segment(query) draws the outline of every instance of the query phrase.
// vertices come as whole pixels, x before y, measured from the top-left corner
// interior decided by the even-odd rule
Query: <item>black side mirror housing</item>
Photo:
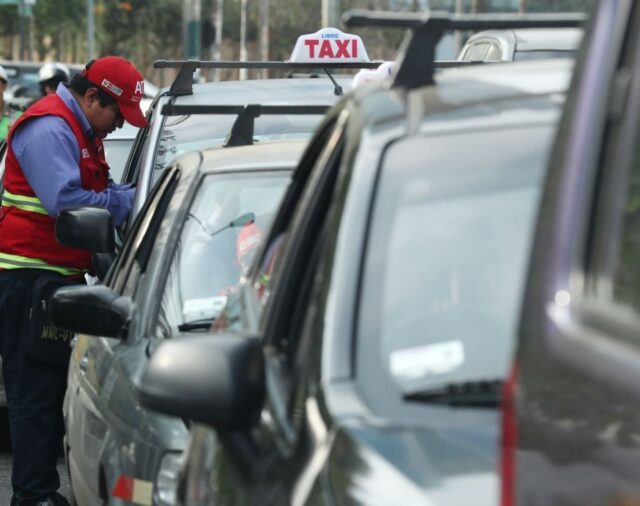
[[[141,402],[150,409],[174,416],[205,424],[223,432],[245,430],[255,425],[259,418],[265,395],[264,358],[260,338],[224,333],[182,337],[165,341],[154,351],[140,387]]]
[[[73,209],[67,209],[60,212],[56,220],[55,230],[57,242],[65,246],[87,250],[93,253],[115,253],[115,236],[112,218],[108,210],[98,207],[86,206]]]
[[[66,246],[87,250],[92,253],[92,263],[95,274],[100,280],[104,279],[115,257],[115,233],[111,214],[104,208],[88,206],[64,210],[57,216],[55,229],[57,242]]]
[[[122,338],[126,336],[126,332],[133,313],[133,303],[129,297],[120,296],[104,285],[93,285],[91,286],[71,286],[58,289],[51,298],[50,307],[50,319],[55,326],[75,332],[108,337]]]

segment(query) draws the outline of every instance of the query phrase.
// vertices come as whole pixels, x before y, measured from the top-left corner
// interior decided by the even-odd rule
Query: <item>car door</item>
[[[234,329],[246,332],[259,332],[263,335],[266,360],[267,398],[259,425],[250,431],[231,434],[218,434],[222,444],[209,470],[215,493],[213,500],[233,504],[289,504],[292,482],[300,472],[300,451],[304,444],[300,415],[304,397],[299,395],[299,368],[295,367],[305,315],[324,235],[323,230],[343,151],[343,131],[346,114],[328,124],[311,146],[301,164],[313,165],[307,178],[295,177],[275,220],[274,225],[246,289],[226,310],[218,329]]]
[[[96,336],[79,335],[70,362],[69,386],[65,403],[66,425],[72,476],[76,473],[76,482],[85,484],[95,494],[99,492],[100,460],[108,430],[108,419],[113,401],[113,391],[118,379],[114,372],[114,365],[136,340],[132,338],[121,340]],[[106,284],[118,294],[128,297],[135,295],[139,280],[151,253],[150,249],[162,218],[163,210],[168,204],[176,185],[179,172],[175,169],[168,172],[132,228],[123,250],[107,277]],[[135,336],[135,324],[130,330],[130,335]]]
[[[601,1],[593,13],[591,30],[568,104],[548,176],[522,314],[519,349],[512,384],[506,391],[504,447],[502,471],[504,505],[568,505],[637,504],[640,500],[640,273],[640,71],[640,5],[636,2]]]

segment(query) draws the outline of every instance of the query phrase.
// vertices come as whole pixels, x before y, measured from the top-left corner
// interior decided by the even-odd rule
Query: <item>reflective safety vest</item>
[[[16,121],[8,135],[8,148],[5,165],[4,188],[1,199],[0,218],[0,269],[38,268],[56,272],[68,276],[77,276],[91,269],[91,255],[87,251],[60,245],[55,238],[55,218],[50,216],[30,186],[14,154],[11,143],[13,134],[20,125],[31,118],[49,115],[60,117],[65,121],[77,139],[80,149],[80,157],[78,161],[82,188],[99,192],[107,189],[108,177],[108,166],[105,160],[102,143],[97,137],[93,142],[85,135],[79,122],[74,114],[56,93],[45,97],[34,104]],[[48,171],[48,167],[44,166],[38,169]]]

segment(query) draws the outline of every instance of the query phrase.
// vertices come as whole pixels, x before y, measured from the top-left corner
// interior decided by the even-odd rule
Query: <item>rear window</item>
[[[466,381],[504,378],[510,365],[532,236],[539,203],[543,172],[552,134],[551,126],[499,131],[470,132],[438,138],[414,138],[397,143],[388,150],[382,168],[374,203],[364,268],[358,332],[358,364],[372,375],[382,370],[405,393]]]
[[[237,117],[236,115],[226,115],[205,114],[197,115],[167,116],[161,135],[154,164],[154,171],[161,171],[180,155],[186,152],[220,146],[224,143]],[[254,142],[259,143],[268,140],[295,139],[304,139],[309,138],[323,117],[319,115],[283,115],[279,116],[265,116],[256,118],[254,126]]]

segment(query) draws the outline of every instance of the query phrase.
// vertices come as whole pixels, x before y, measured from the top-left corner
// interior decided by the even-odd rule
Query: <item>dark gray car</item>
[[[221,334],[164,343],[153,355],[143,388],[143,400],[161,409],[211,426],[195,426],[181,490],[184,505],[243,504],[361,504],[496,505],[499,497],[500,389],[510,367],[530,243],[539,202],[543,174],[572,67],[569,61],[542,62],[440,71],[436,84],[408,89],[399,85],[358,90],[331,112],[303,156],[255,268],[236,296],[231,298],[216,325]]]
[[[634,505],[640,502],[640,159],[638,150],[640,130],[640,2],[603,0],[596,3],[564,115],[546,181],[543,203],[532,253],[531,267],[522,317],[518,355],[505,405],[505,445],[503,481],[504,505],[567,506]]]

